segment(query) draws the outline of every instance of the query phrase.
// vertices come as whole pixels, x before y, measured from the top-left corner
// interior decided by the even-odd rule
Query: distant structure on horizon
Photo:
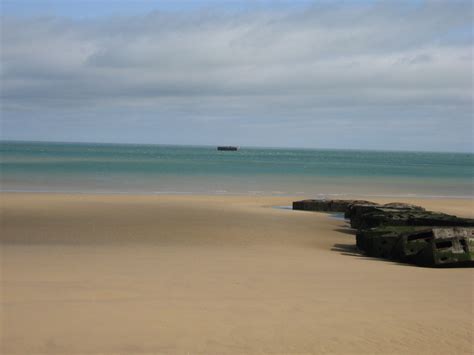
[[[218,146],[217,149],[219,151],[236,151],[240,148],[236,146]]]

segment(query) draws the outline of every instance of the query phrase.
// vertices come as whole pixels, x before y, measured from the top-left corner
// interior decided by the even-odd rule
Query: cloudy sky
[[[473,11],[471,1],[259,1],[45,0],[2,0],[1,57],[1,138],[11,140],[31,140],[187,144],[365,149],[463,151],[473,151]]]

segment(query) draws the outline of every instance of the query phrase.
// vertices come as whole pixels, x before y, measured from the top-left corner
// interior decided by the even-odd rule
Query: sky
[[[204,145],[228,144],[246,146],[473,152],[473,10],[471,1],[165,1],[140,0],[1,0],[1,33],[0,52],[1,106],[0,137],[4,140],[16,140]]]

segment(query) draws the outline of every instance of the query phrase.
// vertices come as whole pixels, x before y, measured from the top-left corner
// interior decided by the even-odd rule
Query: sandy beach
[[[393,354],[471,354],[473,349],[473,269],[429,269],[368,258],[357,253],[353,234],[344,221],[326,214],[278,209],[271,206],[288,206],[297,198],[248,196],[164,196],[2,193],[1,198],[1,354],[218,354],[233,353],[256,354],[276,353],[295,354],[317,353],[360,354],[374,353]],[[463,216],[474,216],[473,201],[460,199],[401,199],[431,209]],[[371,199],[389,203],[395,199]]]

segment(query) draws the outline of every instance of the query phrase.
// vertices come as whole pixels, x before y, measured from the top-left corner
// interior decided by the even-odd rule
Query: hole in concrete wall
[[[425,232],[417,234],[411,235],[410,234],[407,238],[407,241],[411,241],[430,238],[432,237],[432,233],[430,230],[429,232]]]
[[[439,241],[441,242],[436,242],[436,248],[440,249],[445,248],[449,248],[453,246],[452,241]]]
[[[467,253],[469,252],[467,244],[467,241],[464,239],[460,239],[459,241],[464,252]]]

